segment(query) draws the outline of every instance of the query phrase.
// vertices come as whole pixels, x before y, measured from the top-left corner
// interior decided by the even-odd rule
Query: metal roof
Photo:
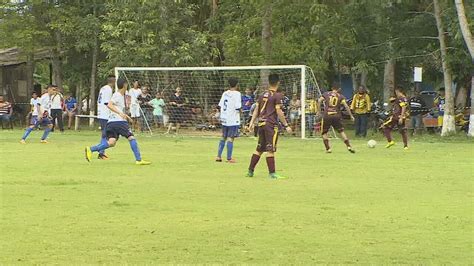
[[[20,64],[25,63],[27,58],[25,53],[22,53],[20,49],[16,47],[11,48],[1,49],[0,50],[0,66],[5,66],[16,65]],[[40,49],[36,49],[34,53],[34,60],[48,59],[52,57],[51,54],[51,50],[48,48],[42,48]]]

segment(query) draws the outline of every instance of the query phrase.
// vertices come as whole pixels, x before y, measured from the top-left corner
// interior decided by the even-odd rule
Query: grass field
[[[150,166],[136,166],[127,142],[122,138],[115,149],[108,150],[112,160],[87,163],[83,158],[83,146],[98,142],[98,132],[52,134],[49,144],[39,144],[40,132],[33,132],[27,145],[18,144],[22,131],[0,131],[1,190],[0,201],[0,264],[89,263],[245,263],[276,264],[352,263],[473,264],[473,185],[474,143],[463,139],[441,143],[435,138],[414,141],[407,153],[398,145],[388,151],[380,144],[374,149],[366,148],[365,140],[353,141],[358,154],[349,154],[340,141],[334,141],[333,154],[324,154],[321,140],[280,139],[276,170],[290,177],[286,180],[268,180],[265,160],[260,161],[254,178],[244,178],[250,156],[255,146],[255,141],[249,138],[238,139],[235,146],[236,165],[213,162],[217,142],[216,138],[164,137],[137,137],[144,157],[154,163]]]

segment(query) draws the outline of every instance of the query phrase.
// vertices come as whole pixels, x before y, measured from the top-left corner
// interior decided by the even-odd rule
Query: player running
[[[279,76],[276,74],[270,74],[268,78],[270,87],[259,97],[249,125],[249,131],[253,131],[256,121],[258,124],[258,134],[259,136],[256,150],[252,156],[248,170],[247,177],[254,177],[254,170],[261,156],[265,152],[267,152],[266,159],[270,178],[277,179],[284,179],[285,177],[280,175],[275,172],[275,155],[278,136],[278,120],[290,134],[292,131],[287,122],[284,114],[281,109],[282,103],[282,94],[277,91],[279,84]]]
[[[21,138],[20,143],[22,144],[26,144],[26,139],[34,129],[41,125],[44,129],[43,137],[42,135],[41,139],[41,143],[49,143],[46,139],[53,128],[53,124],[51,121],[51,117],[49,116],[50,110],[49,110],[51,102],[50,97],[50,93],[52,93],[53,85],[48,85],[48,87],[43,90],[43,94],[39,99],[35,92],[33,92],[30,102],[31,108],[31,114],[30,125],[26,128],[25,132]]]
[[[391,148],[395,143],[392,139],[391,133],[394,128],[398,127],[399,131],[402,136],[403,141],[405,150],[408,150],[408,136],[407,132],[406,123],[408,101],[403,91],[403,87],[397,87],[395,90],[396,98],[392,98],[393,102],[392,103],[392,113],[390,117],[384,122],[382,126],[384,131],[384,134],[387,139],[388,143],[385,148]]]
[[[110,114],[110,110],[107,106],[112,97],[113,93],[113,89],[112,89],[115,85],[116,77],[113,75],[109,75],[107,79],[107,85],[103,86],[100,90],[97,101],[98,115],[98,119],[101,129],[101,139],[100,144],[104,144],[107,143],[106,128],[107,124]],[[105,154],[105,150],[99,150],[98,159],[105,160],[110,158]]]
[[[347,150],[352,153],[355,153],[355,151],[351,145],[347,136],[344,131],[344,128],[342,124],[342,118],[341,109],[342,105],[349,114],[353,122],[354,118],[352,114],[344,96],[338,92],[340,87],[338,83],[334,83],[331,90],[326,92],[319,98],[318,103],[319,107],[324,101],[324,113],[322,119],[322,132],[323,142],[326,149],[326,153],[330,153],[332,152],[331,148],[329,144],[328,131],[332,127],[339,132],[343,140],[347,147]],[[321,109],[318,107],[318,116],[320,116]]]
[[[220,117],[222,125],[222,138],[219,143],[217,156],[215,160],[217,162],[222,162],[222,153],[227,140],[227,163],[235,163],[236,161],[232,156],[234,139],[239,136],[240,116],[240,110],[242,106],[241,99],[241,93],[237,91],[238,87],[238,79],[234,78],[229,78],[228,82],[230,87],[228,90],[223,93],[219,103],[220,111]]]
[[[85,156],[87,161],[90,162],[92,158],[92,153],[106,149],[115,145],[120,136],[126,137],[129,141],[130,145],[135,157],[137,165],[148,165],[152,163],[142,160],[136,139],[135,139],[133,134],[130,130],[128,122],[132,120],[125,112],[125,95],[128,85],[125,79],[118,79],[117,84],[119,91],[115,92],[107,105],[111,112],[106,127],[106,132],[107,142],[91,147],[85,147]]]

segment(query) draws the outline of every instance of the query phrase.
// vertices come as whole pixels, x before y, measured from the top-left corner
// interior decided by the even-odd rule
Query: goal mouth
[[[280,80],[279,89],[284,95],[282,107],[288,122],[294,130],[293,136],[304,138],[319,136],[320,124],[316,116],[317,110],[317,100],[321,95],[321,91],[313,72],[310,67],[303,65],[270,65],[264,66],[172,67],[115,67],[115,77],[126,79],[129,85],[131,115],[138,118],[140,130],[155,131],[173,134],[175,132],[198,136],[219,135],[221,125],[217,105],[223,92],[229,88],[228,78],[237,78],[239,82],[239,89],[242,95],[241,126],[241,134],[253,136],[253,132],[247,132],[250,112],[258,96],[268,88],[268,77],[270,73],[279,75]],[[143,99],[133,99],[135,94],[140,94]],[[151,92],[144,95],[143,91]]]

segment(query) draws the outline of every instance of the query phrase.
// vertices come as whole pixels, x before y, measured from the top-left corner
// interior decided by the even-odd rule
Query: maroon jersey
[[[276,110],[276,106],[282,104],[282,94],[278,92],[269,90],[265,92],[260,96],[258,100],[258,104],[256,108],[258,108],[258,125],[267,125],[274,126],[278,124],[278,116]]]
[[[328,91],[323,94],[322,97],[325,101],[324,112],[325,115],[329,115],[340,114],[342,104],[346,103],[346,99],[343,95],[333,91]]]
[[[393,103],[392,108],[392,113],[394,116],[398,116],[402,115],[402,107],[406,107],[408,105],[408,101],[406,97],[404,96],[400,97],[397,97]]]

